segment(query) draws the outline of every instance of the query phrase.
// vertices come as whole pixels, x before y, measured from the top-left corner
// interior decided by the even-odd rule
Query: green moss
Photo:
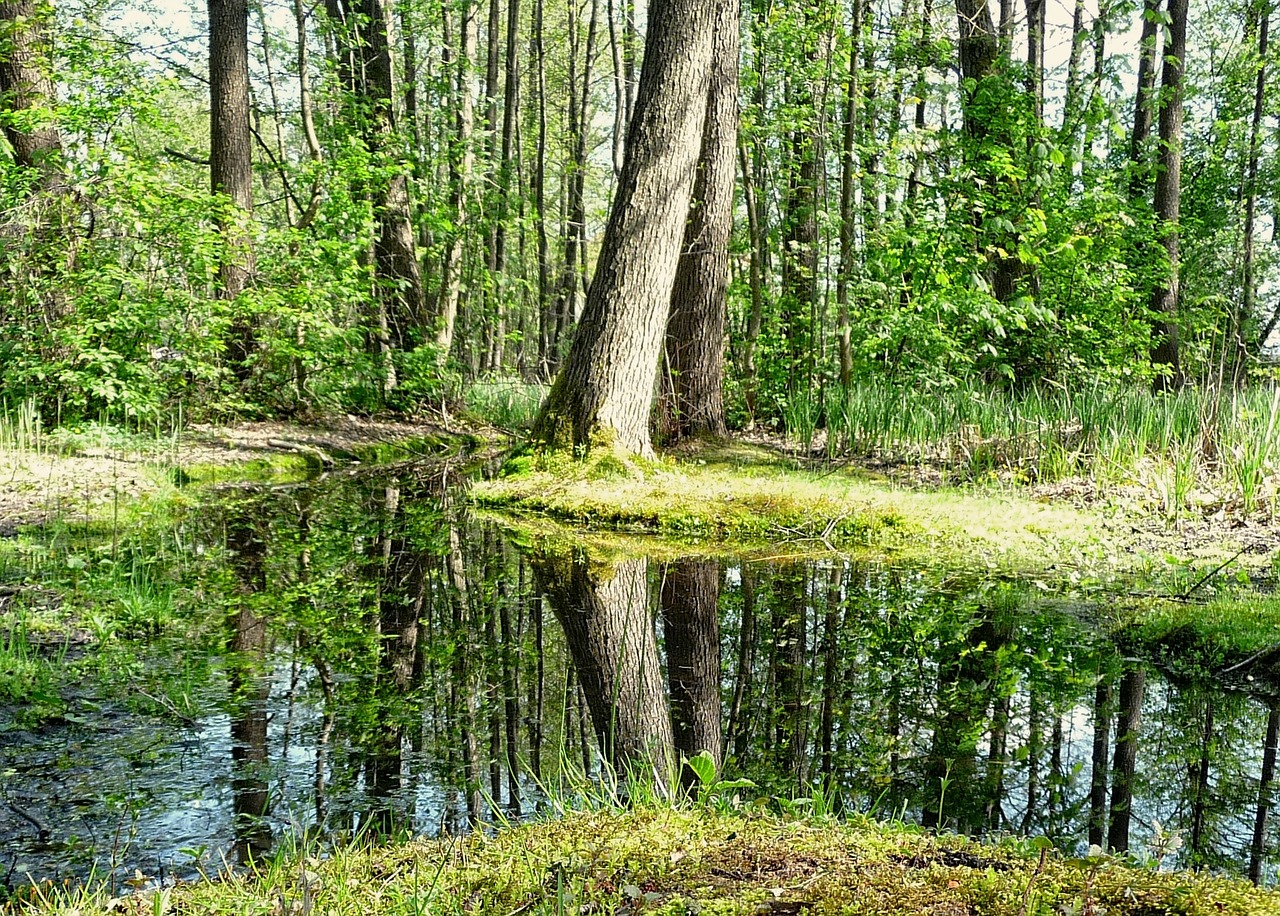
[[[1118,611],[1113,622],[1113,635],[1122,646],[1157,658],[1176,674],[1198,675],[1235,668],[1243,678],[1261,676],[1280,682],[1280,597],[1248,590],[1216,597],[1206,602],[1163,600],[1137,600]]]
[[[1078,561],[1108,554],[1100,520],[1082,512],[1002,494],[979,494],[950,490],[928,492],[897,490],[859,474],[842,471],[822,473],[799,469],[770,452],[734,444],[687,461],[620,458],[612,451],[593,449],[582,462],[557,452],[529,452],[512,457],[494,479],[475,482],[470,492],[474,505],[524,516],[542,516],[597,531],[643,532],[694,542],[718,541],[740,546],[770,543],[788,549],[869,548],[899,556],[971,564],[1025,567],[1060,563],[1064,555]]]
[[[1038,844],[1012,841],[997,846],[859,820],[847,824],[718,813],[688,808],[643,807],[625,811],[590,811],[469,838],[343,849],[322,857],[288,853],[248,874],[148,892],[126,901],[110,900],[102,893],[49,890],[25,912],[44,915],[76,909],[85,916],[121,911],[262,914],[303,908],[320,913],[546,914],[593,913],[729,916],[799,912],[837,916],[891,916],[926,913],[974,913],[996,916],[1092,911],[1118,916],[1162,914],[1256,916],[1280,912],[1280,895],[1237,880],[1135,866],[1104,857],[1076,861],[1039,849]]]

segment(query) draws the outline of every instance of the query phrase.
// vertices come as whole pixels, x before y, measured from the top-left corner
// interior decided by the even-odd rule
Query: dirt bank
[[[250,476],[302,475],[329,467],[360,462],[408,460],[441,447],[444,442],[475,439],[472,432],[435,423],[392,422],[345,416],[328,419],[321,423],[263,422],[193,426],[175,438],[142,438],[103,428],[79,432],[59,431],[22,450],[0,450],[0,536],[12,535],[19,527],[58,519],[83,519],[97,514],[118,501],[135,500],[186,480],[188,475],[213,478],[242,467]]]

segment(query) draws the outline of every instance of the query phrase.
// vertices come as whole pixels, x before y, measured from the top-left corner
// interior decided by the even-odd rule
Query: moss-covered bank
[[[709,452],[693,460],[644,462],[603,452],[580,462],[562,455],[523,455],[510,459],[495,478],[474,483],[470,497],[478,506],[549,518],[585,529],[652,533],[691,543],[719,542],[741,546],[768,544],[818,548],[867,548],[903,559],[958,561],[1004,567],[1021,567],[1105,557],[1112,548],[1101,518],[1066,505],[1040,502],[1010,492],[902,489],[849,470],[817,471],[796,467],[763,449],[738,445]]]
[[[12,908],[34,914],[191,913],[262,915],[283,913],[351,914],[653,914],[657,916],[758,916],[762,914],[954,914],[958,916],[1054,916],[1085,913],[1130,916],[1260,915],[1280,913],[1280,894],[1233,879],[1161,870],[1156,859],[1127,863],[1100,856],[1073,861],[1028,842],[989,845],[863,821],[849,823],[716,813],[712,810],[659,807],[569,814],[559,819],[468,838],[346,850],[324,858],[285,856],[249,875],[184,885],[117,900],[101,892],[30,894],[37,902]]]

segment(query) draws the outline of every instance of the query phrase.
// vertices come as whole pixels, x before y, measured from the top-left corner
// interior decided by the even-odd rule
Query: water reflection
[[[694,557],[662,561],[557,543],[515,543],[492,524],[470,520],[452,499],[447,470],[355,479],[229,498],[181,524],[173,574],[189,579],[190,612],[208,614],[210,639],[197,649],[220,661],[205,689],[220,712],[189,730],[139,719],[109,697],[94,697],[73,718],[41,733],[0,729],[0,848],[17,850],[9,884],[24,881],[18,864],[41,876],[110,871],[183,872],[262,854],[282,835],[303,831],[320,840],[460,830],[535,807],[545,787],[566,792],[607,770],[642,777],[659,792],[673,794],[695,778],[680,761],[706,750],[726,777],[748,776],[768,795],[794,799],[820,788],[833,805],[965,831],[1044,834],[1071,850],[1093,843],[1143,851],[1153,842],[1153,819],[1185,840],[1172,860],[1274,879],[1277,836],[1271,816],[1280,717],[1275,699],[1166,677],[1152,660],[1121,653],[1087,623],[1088,609],[1063,606],[1027,583],[830,559],[790,563]]]

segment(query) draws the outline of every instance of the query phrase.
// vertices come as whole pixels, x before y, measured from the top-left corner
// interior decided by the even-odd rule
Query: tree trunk
[[[1266,832],[1271,800],[1272,784],[1276,770],[1277,746],[1280,742],[1280,701],[1272,700],[1269,705],[1258,792],[1248,871],[1248,878],[1256,885],[1260,883],[1264,852],[1266,848]]]
[[[41,186],[50,190],[62,182],[62,144],[60,130],[52,116],[56,98],[49,55],[51,39],[47,32],[52,23],[52,5],[47,6],[39,0],[0,0],[0,32],[3,36],[5,53],[0,54],[0,103],[4,110],[21,116],[4,120],[4,134],[11,147],[15,164],[21,168],[34,169],[39,173]],[[247,69],[247,46],[241,59]],[[248,109],[246,95],[245,110],[246,126]]]
[[[721,5],[715,32],[715,45],[700,160],[674,285],[666,334],[666,357],[673,384],[665,427],[672,439],[727,437],[723,399],[724,353],[729,272],[728,244],[733,222],[733,199],[738,118],[739,3],[729,0]]]
[[[651,8],[645,56],[633,121],[630,126],[623,174],[605,232],[594,281],[568,358],[543,405],[534,429],[535,438],[554,447],[586,448],[605,442],[629,453],[652,454],[649,423],[656,371],[702,138],[711,65],[714,26],[720,5],[709,0],[655,0]]]
[[[1142,27],[1140,42],[1133,125],[1131,134],[1129,157],[1132,169],[1129,189],[1130,197],[1135,199],[1145,196],[1149,189],[1151,174],[1151,156],[1148,147],[1154,121],[1155,81],[1160,19],[1160,0],[1144,0]]]
[[[606,570],[593,569],[586,552],[577,549],[570,555],[534,557],[533,565],[539,589],[547,595],[563,628],[574,666],[582,686],[602,754],[619,775],[633,774],[654,780],[659,792],[669,790],[674,769],[672,725],[658,656],[654,620],[649,599],[646,559],[626,560]]]
[[[223,245],[219,258],[218,299],[234,303],[246,289],[255,270],[251,221],[253,204],[248,57],[248,5],[246,0],[208,0],[210,42],[209,65],[211,118],[210,127],[211,191],[226,198],[226,203],[219,207],[217,219]],[[226,359],[237,380],[243,385],[252,374],[252,357],[256,344],[255,320],[240,307],[231,306],[232,318],[225,346]]]
[[[1088,825],[1089,844],[1103,849],[1107,824],[1107,790],[1109,770],[1112,688],[1110,681],[1103,675],[1096,689],[1094,712],[1094,730],[1090,786],[1090,809]]]
[[[720,567],[716,560],[680,560],[666,568],[661,590],[661,605],[671,703],[674,746],[677,753],[690,758],[704,751],[710,754],[719,772],[722,762],[721,703],[720,693],[721,681],[719,624]],[[686,791],[693,791],[697,785],[697,776],[688,766],[681,766],[680,783]]]
[[[1270,7],[1269,0],[1254,4],[1258,18],[1255,92],[1249,139],[1249,152],[1245,185],[1245,217],[1243,231],[1241,299],[1234,323],[1234,351],[1232,380],[1237,386],[1244,381],[1249,348],[1246,334],[1251,322],[1257,322],[1257,283],[1255,275],[1255,249],[1254,240],[1258,194],[1258,177],[1260,154],[1260,136],[1266,96],[1266,64],[1268,52]]]
[[[1110,849],[1120,852],[1128,851],[1134,775],[1136,767],[1137,747],[1142,718],[1142,707],[1145,690],[1145,670],[1136,666],[1125,673],[1121,681],[1119,695],[1120,706],[1112,773],[1112,787],[1107,845]]]
[[[446,70],[454,63],[452,78],[457,109],[455,147],[449,158],[450,206],[454,220],[452,237],[446,242],[441,267],[441,286],[435,314],[437,358],[442,365],[447,360],[452,347],[457,323],[462,284],[462,264],[468,219],[468,201],[474,166],[473,134],[474,102],[471,73],[478,42],[475,1],[466,0],[459,29],[460,48],[455,65],[452,53],[446,48]]]
[[[1160,153],[1155,185],[1154,210],[1166,260],[1166,271],[1151,290],[1150,309],[1157,317],[1153,325],[1152,367],[1157,373],[1155,386],[1159,389],[1177,388],[1182,384],[1177,319],[1179,292],[1179,236],[1183,111],[1183,78],[1185,67],[1188,0],[1168,0],[1169,24],[1164,54],[1159,121]]]
[[[854,275],[855,261],[855,230],[854,211],[856,182],[860,68],[859,59],[864,0],[854,0],[848,73],[846,78],[840,163],[841,167],[839,249],[839,264],[836,286],[839,362],[839,380],[842,391],[847,391],[852,381],[851,315],[849,305],[849,287]]]

